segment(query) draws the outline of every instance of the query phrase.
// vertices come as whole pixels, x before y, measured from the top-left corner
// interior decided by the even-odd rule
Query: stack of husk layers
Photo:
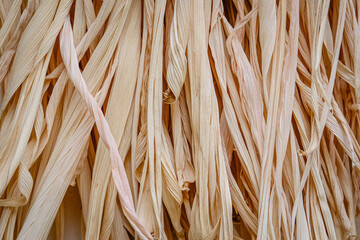
[[[356,218],[359,212],[360,182],[360,0],[15,0],[0,0],[0,239],[91,239],[223,239],[357,239]]]

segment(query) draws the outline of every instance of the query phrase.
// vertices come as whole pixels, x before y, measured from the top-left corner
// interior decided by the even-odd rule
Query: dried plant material
[[[191,0],[50,0],[46,1],[28,0],[0,1],[0,239],[309,239],[356,239],[360,194],[360,79],[360,30],[359,1],[349,0],[257,0],[251,1]]]

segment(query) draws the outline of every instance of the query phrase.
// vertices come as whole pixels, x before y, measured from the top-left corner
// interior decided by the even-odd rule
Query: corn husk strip
[[[61,52],[67,72],[75,87],[80,93],[88,108],[91,109],[91,113],[95,119],[101,137],[104,142],[105,146],[109,149],[113,175],[115,184],[119,192],[125,193],[125,196],[119,195],[125,214],[132,216],[134,222],[131,222],[134,227],[142,237],[150,238],[149,234],[145,230],[137,218],[132,203],[132,198],[129,185],[126,185],[127,182],[125,170],[123,167],[121,158],[117,150],[116,143],[112,135],[108,124],[103,114],[94,97],[88,91],[84,80],[77,65],[78,60],[77,60],[75,47],[73,41],[72,33],[69,19],[68,17],[64,25],[62,34],[60,41]],[[67,37],[69,33],[71,37]]]
[[[108,102],[106,118],[110,125],[111,132],[113,134],[118,146],[123,136],[124,128],[129,114],[134,91],[136,80],[137,68],[140,51],[139,52],[140,42],[140,20],[139,11],[140,3],[133,3],[139,8],[135,8],[133,14],[129,16],[130,25],[126,27],[124,36],[129,36],[126,38],[120,38],[119,47],[119,65],[113,81],[113,85]],[[100,233],[100,227],[99,223],[101,220],[103,207],[98,208],[104,204],[106,189],[112,193],[115,189],[115,185],[108,183],[111,172],[111,168],[110,161],[107,160],[109,156],[105,146],[101,141],[98,146],[95,159],[95,163],[93,171],[92,182],[92,190],[91,190],[89,207],[90,213],[87,217],[87,238],[98,238]],[[120,111],[116,111],[118,115],[112,113],[113,109],[121,109]],[[124,160],[126,152],[120,152]],[[119,107],[119,99],[124,104]],[[121,81],[122,77],[128,80],[126,81]],[[133,64],[127,67],[126,63]],[[138,31],[134,31],[134,28],[138,28]],[[100,188],[95,186],[104,186]],[[94,229],[95,225],[98,229]],[[111,122],[115,123],[111,125]]]
[[[271,186],[270,187],[271,171],[271,161],[274,155],[275,133],[275,128],[276,120],[279,108],[279,102],[280,88],[284,58],[285,38],[286,3],[286,1],[281,1],[279,14],[280,22],[278,31],[279,33],[276,46],[275,47],[272,66],[271,84],[270,93],[269,106],[264,141],[265,139],[264,145],[268,147],[264,150],[261,167],[261,183],[259,205],[259,225],[257,239],[265,239],[268,233],[269,210],[273,209],[266,206],[270,198]]]
[[[187,45],[189,32],[189,20],[190,6],[189,1],[175,1],[173,21],[172,20],[170,32],[169,61],[167,68],[167,81],[170,90],[175,100],[179,97],[182,87],[184,83],[187,71],[187,59],[185,53]],[[171,96],[166,96],[167,98],[171,98]]]
[[[262,57],[261,65],[263,80],[263,86],[264,98],[266,105],[269,101],[268,84],[268,72],[270,65],[272,54],[274,50],[277,29],[276,28],[276,1],[272,0],[269,1],[265,0],[259,0],[259,33],[259,37],[261,48],[261,59]]]

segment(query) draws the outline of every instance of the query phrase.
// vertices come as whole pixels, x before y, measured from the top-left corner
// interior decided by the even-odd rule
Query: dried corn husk
[[[247,1],[197,0],[103,0],[0,0],[0,239],[283,239],[356,239],[360,194],[360,66],[360,2],[353,0],[257,0]]]

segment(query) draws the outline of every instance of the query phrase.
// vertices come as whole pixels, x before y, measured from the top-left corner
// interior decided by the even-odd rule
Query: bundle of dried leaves
[[[352,239],[357,237],[356,218],[359,210],[360,180],[360,0],[348,0],[140,0],[0,0],[0,239],[196,239]]]

